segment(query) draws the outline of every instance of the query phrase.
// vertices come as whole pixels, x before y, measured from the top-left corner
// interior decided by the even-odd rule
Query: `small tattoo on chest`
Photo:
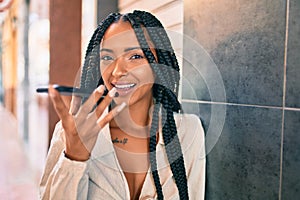
[[[124,145],[128,142],[128,138],[119,139],[117,136],[116,138],[111,141],[114,143],[119,143]]]

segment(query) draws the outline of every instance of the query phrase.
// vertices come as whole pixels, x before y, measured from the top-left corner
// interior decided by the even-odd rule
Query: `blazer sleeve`
[[[89,161],[81,162],[71,160],[65,157],[64,153],[65,147],[65,142],[64,131],[62,127],[60,121],[56,126],[53,135],[48,153],[44,170],[40,183],[39,192],[40,199],[47,200],[53,199],[57,200],[64,199],[72,200],[79,199],[87,199],[88,189],[88,169]]]

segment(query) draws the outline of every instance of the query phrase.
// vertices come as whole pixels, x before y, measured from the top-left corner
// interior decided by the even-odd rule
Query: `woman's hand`
[[[124,103],[116,107],[112,110],[106,115],[102,116],[104,111],[110,103],[115,95],[116,91],[114,88],[110,91],[99,105],[93,111],[93,108],[97,102],[102,96],[104,92],[105,87],[101,85],[93,92],[85,103],[81,106],[81,97],[73,96],[70,111],[67,107],[63,101],[61,95],[51,86],[49,86],[49,94],[53,103],[55,109],[62,123],[63,128],[65,133],[66,143],[65,156],[73,160],[80,161],[85,161],[89,159],[92,150],[95,144],[99,131],[108,123],[124,108],[126,104]]]

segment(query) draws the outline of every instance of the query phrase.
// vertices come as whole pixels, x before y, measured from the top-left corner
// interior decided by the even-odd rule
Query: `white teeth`
[[[121,85],[116,85],[114,86],[118,89],[127,89],[135,86],[135,84],[125,84],[127,85],[123,84]]]

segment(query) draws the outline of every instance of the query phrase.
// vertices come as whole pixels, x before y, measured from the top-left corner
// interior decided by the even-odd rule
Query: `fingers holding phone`
[[[108,106],[111,102],[113,98],[117,95],[116,90],[113,89],[104,97],[103,96],[105,88],[103,85],[97,88],[89,97],[85,102],[85,103],[81,105],[81,100],[82,98],[78,95],[72,95],[72,101],[70,111],[62,99],[60,92],[52,86],[49,86],[48,91],[52,101],[55,109],[60,119],[61,119],[63,128],[64,128],[66,140],[66,148],[65,152],[67,157],[74,160],[83,161],[89,159],[90,154],[95,144],[98,135],[102,127],[109,123],[126,105],[118,106],[114,109],[104,116],[102,116],[103,112]],[[104,98],[103,99],[99,105],[98,104],[100,98]]]

